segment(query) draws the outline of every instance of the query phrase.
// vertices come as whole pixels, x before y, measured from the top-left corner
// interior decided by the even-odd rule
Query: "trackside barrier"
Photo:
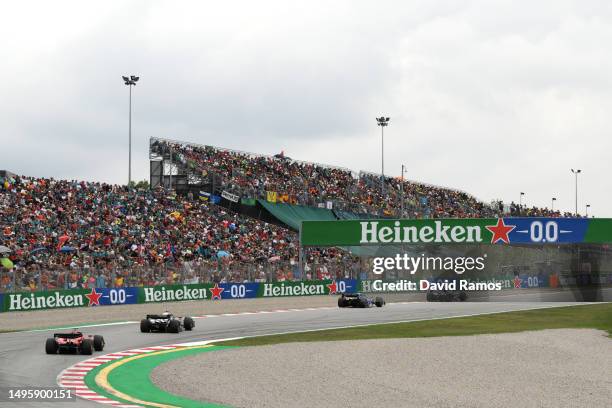
[[[404,280],[367,280],[343,279],[335,280],[290,281],[269,283],[239,283],[164,285],[149,287],[141,287],[76,289],[9,293],[0,294],[0,312],[6,312],[81,307],[86,307],[198,300],[224,300],[252,298],[328,295],[346,292],[409,292],[401,287]],[[501,289],[553,288],[577,285],[582,286],[596,285],[605,286],[612,285],[612,274],[601,274],[596,277],[588,275],[577,275],[571,276],[542,274],[538,275],[519,274],[514,276],[506,276],[487,279],[467,279],[472,282],[502,282]],[[393,286],[386,285],[387,290],[382,290],[382,283],[393,284]]]
[[[327,280],[291,282],[259,283],[239,283],[164,285],[149,287],[104,288],[56,290],[34,292],[0,293],[0,312],[24,311],[63,308],[103,306],[197,300],[211,300],[295,296],[325,295],[358,290],[358,281],[353,279],[335,280]]]

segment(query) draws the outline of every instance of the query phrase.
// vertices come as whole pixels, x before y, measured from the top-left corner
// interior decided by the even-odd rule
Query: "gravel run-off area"
[[[453,337],[296,343],[229,349],[177,359],[156,367],[150,378],[159,388],[191,399],[219,403],[237,407],[334,407],[345,406],[380,407],[610,407],[612,400],[612,340],[602,331],[587,329],[560,329],[517,333]]]

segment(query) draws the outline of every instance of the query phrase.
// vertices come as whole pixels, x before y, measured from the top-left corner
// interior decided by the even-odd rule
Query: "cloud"
[[[283,149],[294,158],[380,172],[380,133],[374,118],[382,113],[392,118],[385,136],[385,173],[399,175],[401,163],[406,164],[411,179],[464,189],[483,199],[518,200],[518,193],[525,190],[528,204],[546,206],[554,195],[560,208],[573,209],[573,178],[568,168],[581,166],[581,207],[588,201],[596,215],[609,215],[612,193],[608,152],[612,150],[607,123],[611,103],[609,75],[612,57],[607,51],[612,35],[612,7],[606,1],[564,1],[525,3],[507,1],[259,2],[227,2],[223,3],[138,1],[86,3],[78,2],[16,2],[3,4],[0,15],[1,54],[10,57],[0,67],[4,80],[0,110],[0,143],[11,148],[0,166],[22,174],[119,182],[126,182],[128,90],[119,78],[126,73],[142,76],[134,91],[133,171],[137,179],[148,178],[147,148],[149,136],[165,137],[262,153],[275,153]]]

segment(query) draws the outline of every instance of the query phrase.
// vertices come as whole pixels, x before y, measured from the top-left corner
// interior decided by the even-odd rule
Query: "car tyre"
[[[343,308],[347,307],[347,300],[342,297],[341,296],[338,300],[338,307]]]
[[[103,336],[99,335],[94,335],[93,342],[93,346],[95,351],[102,351],[105,345],[105,342]]]
[[[48,338],[46,341],[45,348],[46,354],[57,354],[58,350],[58,346],[57,343],[54,338]]]
[[[170,333],[179,333],[180,329],[180,322],[177,320],[172,320],[168,323],[166,331]]]
[[[93,345],[91,340],[90,339],[86,339],[82,341],[81,346],[81,354],[85,355],[89,355],[93,354]]]
[[[187,331],[191,331],[195,325],[193,318],[189,317],[185,317],[183,322],[185,330]]]
[[[151,330],[150,323],[148,319],[142,319],[140,323],[140,331],[143,333],[149,333]]]
[[[375,300],[375,304],[377,307],[381,307],[385,305],[385,302],[383,298],[381,297],[376,297]]]

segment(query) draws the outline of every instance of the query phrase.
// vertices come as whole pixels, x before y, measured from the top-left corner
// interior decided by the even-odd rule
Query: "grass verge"
[[[603,304],[575,306],[500,313],[480,316],[452,318],[447,319],[373,325],[350,328],[334,329],[276,335],[261,336],[219,343],[225,346],[251,346],[295,342],[329,341],[392,338],[436,337],[443,336],[460,336],[493,333],[504,333],[548,329],[573,328],[589,328],[605,330],[612,339],[612,302]]]

